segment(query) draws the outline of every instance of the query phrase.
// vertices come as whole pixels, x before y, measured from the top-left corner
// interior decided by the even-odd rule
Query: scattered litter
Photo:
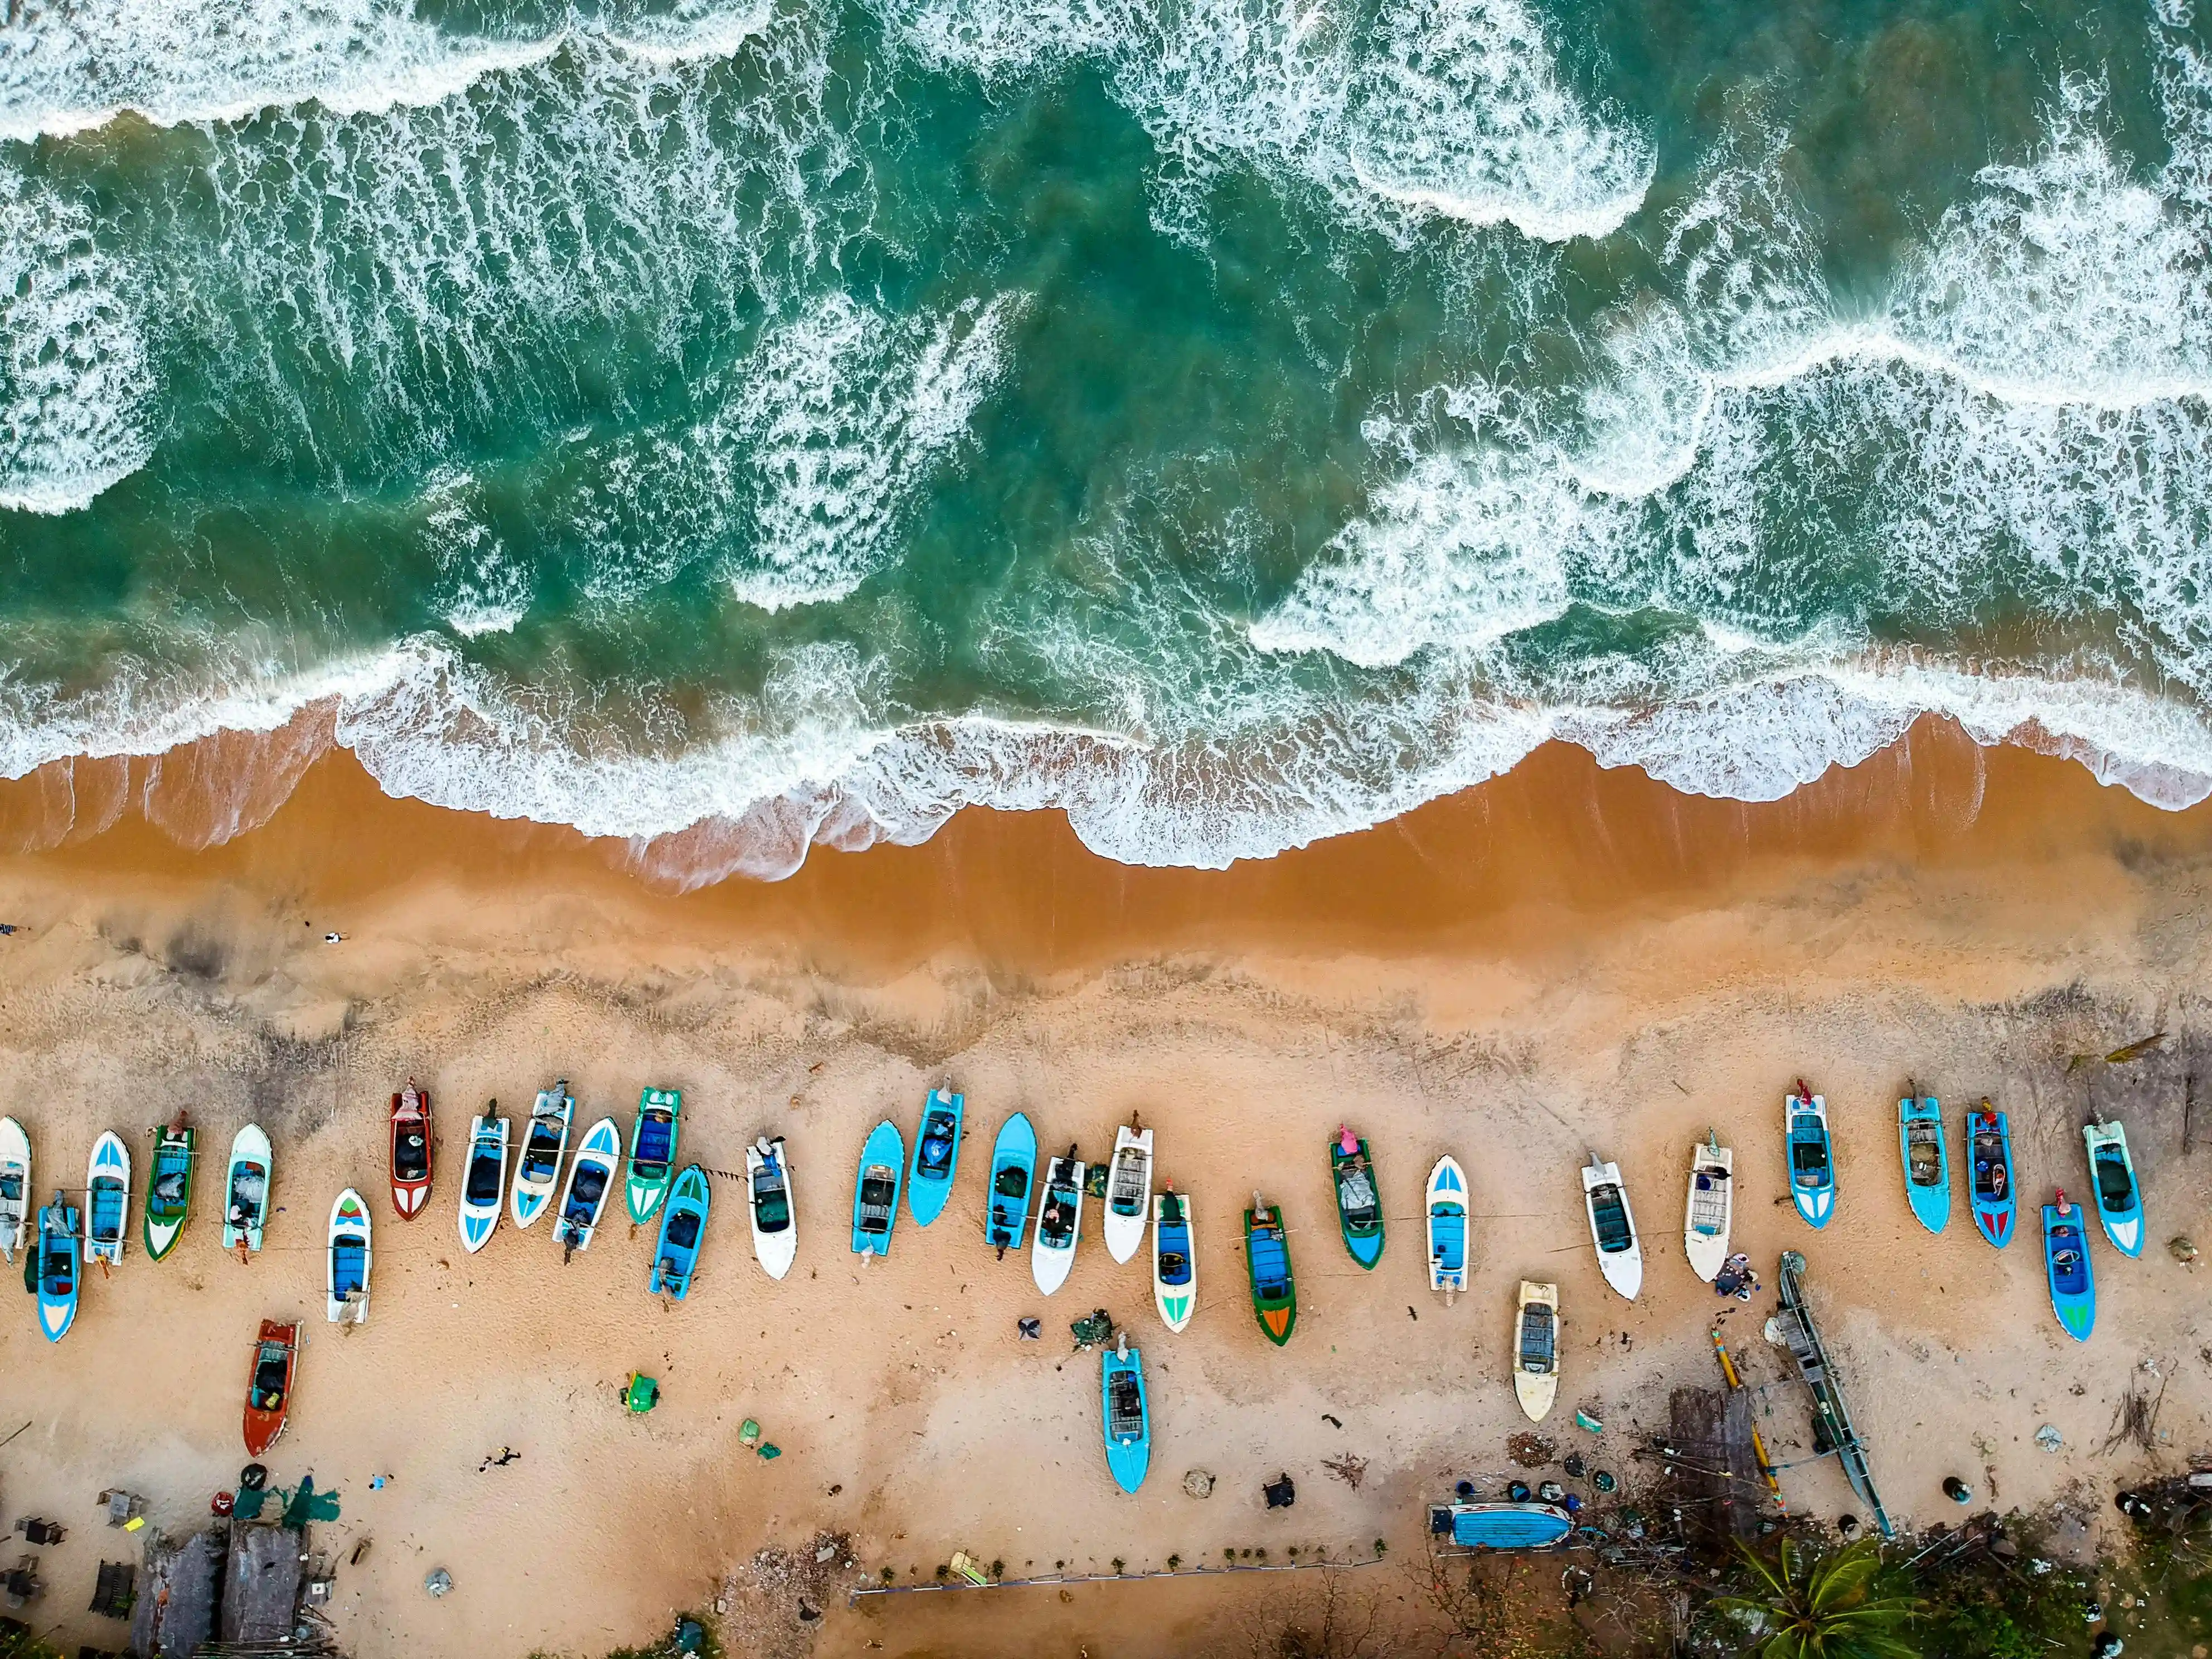
[[[1562,1459],[1561,1468],[1570,1479],[1582,1479],[1586,1471],[1586,1463],[1579,1452],[1571,1451]]]
[[[1527,1503],[1532,1496],[1531,1490],[1526,1483],[1516,1480],[1508,1483],[1507,1496],[1509,1500],[1515,1503]]]
[[[757,1455],[763,1461],[772,1461],[781,1457],[783,1454],[780,1447],[772,1443],[763,1443],[757,1449]]]
[[[1017,1320],[1018,1340],[1033,1341],[1041,1340],[1041,1318],[1035,1316],[1020,1316]]]
[[[1322,1419],[1340,1430],[1344,1426],[1340,1419],[1330,1413],[1325,1413],[1321,1414]]]
[[[368,1558],[373,1540],[368,1537],[362,1537],[350,1553],[347,1560],[349,1565],[358,1565]]]
[[[1559,1482],[1547,1481],[1540,1484],[1537,1489],[1537,1497],[1543,1502],[1555,1504],[1560,1503],[1565,1495],[1565,1488]]]
[[[969,1583],[980,1587],[988,1587],[991,1582],[989,1576],[981,1565],[963,1551],[956,1551],[951,1558],[950,1565],[952,1571]]]
[[[1263,1489],[1267,1506],[1269,1510],[1291,1507],[1297,1499],[1295,1484],[1286,1472],[1279,1474],[1277,1481],[1265,1486]]]
[[[1616,1490],[1618,1486],[1617,1478],[1608,1470],[1598,1469],[1591,1476],[1593,1486],[1600,1492],[1609,1493]]]
[[[1603,1422],[1586,1410],[1578,1408],[1575,1415],[1577,1426],[1594,1434],[1602,1433],[1604,1430]]]
[[[1557,1444],[1549,1438],[1528,1431],[1521,1431],[1509,1437],[1506,1443],[1508,1455],[1516,1464],[1526,1468],[1538,1468],[1550,1466],[1557,1458]]]
[[[1325,1470],[1355,1491],[1359,1489],[1368,1466],[1366,1459],[1346,1452],[1334,1458],[1324,1460],[1322,1466]]]
[[[757,1448],[761,1443],[763,1431],[756,1419],[747,1418],[740,1424],[739,1437],[741,1444],[749,1449]]]
[[[624,1398],[627,1409],[634,1414],[643,1414],[653,1410],[659,1404],[660,1391],[657,1380],[637,1372],[632,1372],[625,1385]]]
[[[1083,1352],[1111,1340],[1115,1328],[1114,1322],[1109,1311],[1100,1307],[1089,1316],[1072,1322],[1070,1328],[1076,1342],[1076,1352]]]
[[[2169,1241],[2167,1248],[2173,1259],[2185,1266],[2193,1266],[2199,1258],[2200,1251],[2192,1240],[2185,1236],[2178,1236]]]
[[[1209,1472],[1200,1469],[1193,1469],[1186,1473],[1182,1481],[1182,1490],[1191,1497],[1202,1499],[1209,1498],[1215,1484],[1215,1477]]]
[[[2063,1443],[2060,1431],[2052,1425],[2046,1423],[2037,1429],[2033,1437],[2036,1443],[2046,1452],[2055,1453],[2060,1449]]]
[[[434,1570],[427,1576],[424,1581],[424,1589],[434,1598],[441,1598],[451,1591],[453,1586],[453,1582],[448,1571],[441,1567]]]

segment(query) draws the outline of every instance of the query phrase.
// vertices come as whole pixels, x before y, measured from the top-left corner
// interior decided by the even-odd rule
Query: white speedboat
[[[525,1136],[510,1194],[511,1215],[518,1228],[528,1228],[550,1205],[558,1186],[575,1103],[564,1079],[538,1094]]]
[[[1718,1145],[1716,1133],[1709,1133],[1709,1140],[1696,1146],[1690,1164],[1685,1221],[1685,1251],[1690,1266],[1699,1278],[1710,1283],[1717,1277],[1729,1254],[1733,1205],[1733,1150]]]
[[[795,1217],[792,1201],[787,1152],[784,1138],[762,1136],[745,1153],[750,1215],[756,1257],[772,1279],[783,1279],[794,1261],[796,1243]]]
[[[1515,1392],[1525,1415],[1533,1422],[1541,1422],[1555,1401],[1558,1382],[1558,1291],[1555,1285],[1524,1281],[1520,1282],[1513,1364]]]
[[[0,1117],[0,1250],[12,1264],[17,1250],[24,1246],[31,1226],[31,1151],[27,1137],[21,1125],[13,1117]]]
[[[587,1127],[572,1159],[556,1222],[556,1238],[566,1256],[589,1248],[618,1169],[622,1146],[620,1132],[612,1116],[605,1116]]]
[[[481,1250],[496,1229],[501,1218],[506,1183],[509,1125],[507,1118],[477,1115],[472,1119],[469,1147],[465,1167],[459,1219],[460,1236],[465,1251],[473,1254]]]
[[[1066,1155],[1050,1158],[1042,1192],[1032,1248],[1032,1275],[1040,1291],[1048,1295],[1059,1290],[1069,1275],[1079,1236],[1086,1170],[1072,1145]]]
[[[1142,1246],[1150,1214],[1153,1164],[1153,1130],[1124,1125],[1118,1129],[1114,1155],[1109,1169],[1103,1231],[1108,1250],[1116,1262],[1127,1263]]]
[[[1633,1301],[1640,1290],[1643,1270],[1640,1246],[1626,1187],[1615,1164],[1601,1162],[1594,1152],[1589,1164],[1581,1171],[1590,1229],[1602,1272],[1608,1285],[1626,1298]]]

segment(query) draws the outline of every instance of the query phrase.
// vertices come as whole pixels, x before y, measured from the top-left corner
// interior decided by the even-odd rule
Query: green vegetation
[[[37,1638],[30,1627],[11,1619],[0,1619],[0,1659],[64,1659],[59,1650]]]
[[[1748,1582],[1744,1594],[1717,1598],[1714,1607],[1745,1626],[1760,1659],[1918,1659],[1921,1649],[1901,1635],[1917,1605],[1912,1598],[1876,1585],[1884,1566],[1878,1547],[1865,1540],[1826,1556],[1811,1554],[1786,1537],[1772,1560],[1746,1551],[1743,1557]]]

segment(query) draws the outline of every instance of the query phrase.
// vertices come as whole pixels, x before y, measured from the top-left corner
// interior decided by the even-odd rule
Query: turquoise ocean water
[[[2167,806],[2212,790],[2212,3],[2142,0],[711,0],[565,7],[514,0],[16,0],[0,25],[0,775],[77,754],[149,753],[221,729],[270,730],[312,702],[390,793],[642,840],[700,825],[682,880],[791,870],[811,840],[921,839],[963,804],[1063,807],[1091,848],[1134,863],[1218,865],[1370,824],[1499,771],[1552,737],[1698,792],[1762,799],[1874,750],[1925,710],[2060,754]]]

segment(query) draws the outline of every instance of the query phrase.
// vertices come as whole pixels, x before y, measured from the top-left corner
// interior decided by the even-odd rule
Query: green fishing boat
[[[669,1188],[680,1131],[681,1097],[680,1091],[647,1088],[641,1092],[640,1109],[633,1133],[625,1188],[627,1207],[633,1223],[643,1224],[657,1213]]]
[[[1254,1206],[1244,1212],[1243,1223],[1252,1299],[1256,1317],[1264,1333],[1278,1347],[1286,1344],[1296,1324],[1297,1296],[1280,1206],[1267,1205],[1258,1192],[1254,1193]]]
[[[150,1166],[142,1229],[149,1258],[158,1261],[172,1250],[188,1218],[193,1176],[195,1133],[181,1111],[171,1123],[159,1129]]]
[[[1368,1143],[1341,1125],[1331,1142],[1330,1155],[1341,1236],[1350,1255],[1362,1268],[1372,1270],[1380,1260],[1385,1244],[1383,1218]]]

